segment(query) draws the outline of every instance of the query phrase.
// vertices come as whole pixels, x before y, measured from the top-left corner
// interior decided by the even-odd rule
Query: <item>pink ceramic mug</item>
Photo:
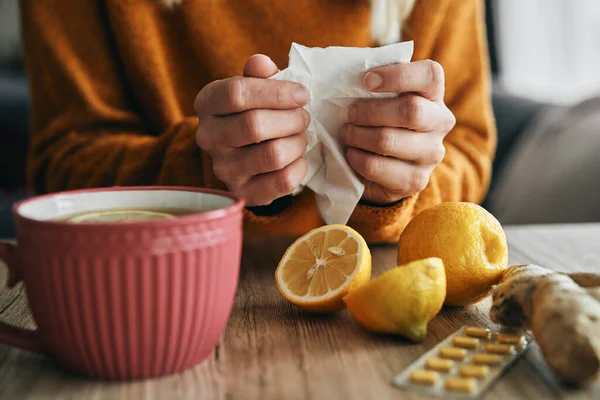
[[[19,329],[0,322],[0,342],[48,354],[73,371],[104,379],[135,379],[166,375],[187,369],[199,363],[213,351],[226,325],[232,308],[238,281],[242,239],[242,200],[227,193],[194,188],[160,187],[118,187],[58,193],[32,198],[15,205],[14,212],[19,244],[0,243],[0,258],[9,265],[9,286],[23,279],[31,309],[38,327],[35,331]],[[125,223],[73,224],[59,220],[69,215],[96,210],[133,209],[185,209],[193,212],[177,218]]]

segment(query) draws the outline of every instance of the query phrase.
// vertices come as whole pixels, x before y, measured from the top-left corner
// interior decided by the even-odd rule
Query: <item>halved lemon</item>
[[[68,219],[67,222],[76,223],[99,223],[122,222],[132,222],[157,219],[175,218],[175,216],[167,213],[144,210],[103,210],[105,211],[91,212],[77,215]]]
[[[349,291],[361,286],[370,280],[371,274],[371,256],[368,246],[360,234],[354,230],[344,225],[328,225],[313,230],[296,240],[287,250],[279,263],[275,273],[276,282],[279,290],[286,299],[295,305],[308,311],[324,313],[338,311],[346,307],[342,299]]]

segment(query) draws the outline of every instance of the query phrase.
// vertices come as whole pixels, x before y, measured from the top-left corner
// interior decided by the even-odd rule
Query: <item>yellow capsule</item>
[[[486,365],[465,365],[460,368],[460,374],[464,377],[482,378],[486,377],[489,373],[489,367]]]
[[[490,344],[486,344],[484,347],[484,351],[488,353],[497,354],[513,354],[515,353],[515,349],[513,345],[496,343],[492,343]]]
[[[437,381],[439,377],[438,373],[434,371],[420,370],[415,370],[411,372],[410,377],[411,382],[416,384],[434,386]]]
[[[473,363],[481,365],[487,365],[496,366],[502,363],[502,357],[498,355],[494,354],[475,354],[472,358]]]
[[[472,349],[476,349],[479,345],[479,339],[471,337],[459,336],[457,336],[453,338],[453,344],[458,347]]]
[[[474,327],[467,327],[465,330],[465,334],[469,336],[483,338],[490,338],[491,334],[490,330],[486,328]]]
[[[467,393],[471,393],[477,388],[477,384],[475,379],[471,378],[449,377],[445,382],[444,387],[448,390],[456,392]]]
[[[511,344],[516,345],[520,347],[524,346],[526,343],[525,336],[523,335],[505,334],[499,333],[496,337],[497,342],[504,344]]]
[[[425,365],[428,369],[430,369],[438,371],[447,372],[451,370],[455,363],[451,360],[434,357],[427,359]]]
[[[466,357],[467,353],[467,350],[461,348],[451,347],[441,347],[440,349],[440,353],[441,357],[449,359],[458,360],[462,360]]]

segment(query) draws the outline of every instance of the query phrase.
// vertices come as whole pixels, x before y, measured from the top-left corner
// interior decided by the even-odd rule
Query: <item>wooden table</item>
[[[347,311],[331,316],[316,316],[305,313],[286,303],[275,288],[273,271],[290,240],[270,241],[261,243],[256,241],[245,246],[240,285],[231,319],[219,345],[210,358],[192,370],[173,376],[153,380],[123,383],[100,382],[74,376],[46,357],[0,345],[0,399],[68,398],[77,399],[222,399],[417,399],[423,396],[397,390],[391,384],[392,378],[428,349],[465,324],[494,326],[488,319],[489,299],[471,307],[446,309],[430,323],[428,337],[420,344],[411,344],[403,339],[373,335],[355,325]],[[511,263],[535,263],[552,269],[600,272],[600,224],[507,228]],[[600,387],[596,385],[584,391],[562,389],[552,377],[534,345],[486,395],[484,399],[600,399]],[[31,327],[33,322],[21,287],[0,291],[0,318],[16,325]],[[394,247],[372,247],[374,276],[394,265],[397,253]],[[6,268],[0,268],[0,284],[5,280]]]

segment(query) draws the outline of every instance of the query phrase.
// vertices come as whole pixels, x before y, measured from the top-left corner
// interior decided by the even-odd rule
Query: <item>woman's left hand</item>
[[[421,191],[427,186],[431,173],[444,157],[445,151],[443,140],[446,135],[454,126],[456,121],[454,116],[444,103],[444,73],[440,63],[429,60],[389,65],[372,69],[364,76],[364,84],[367,89],[376,92],[396,92],[401,96],[390,98],[360,100],[349,109],[348,115],[350,123],[342,128],[341,136],[347,147],[347,158],[350,165],[363,179],[365,186],[363,200],[381,205],[390,204]]]

